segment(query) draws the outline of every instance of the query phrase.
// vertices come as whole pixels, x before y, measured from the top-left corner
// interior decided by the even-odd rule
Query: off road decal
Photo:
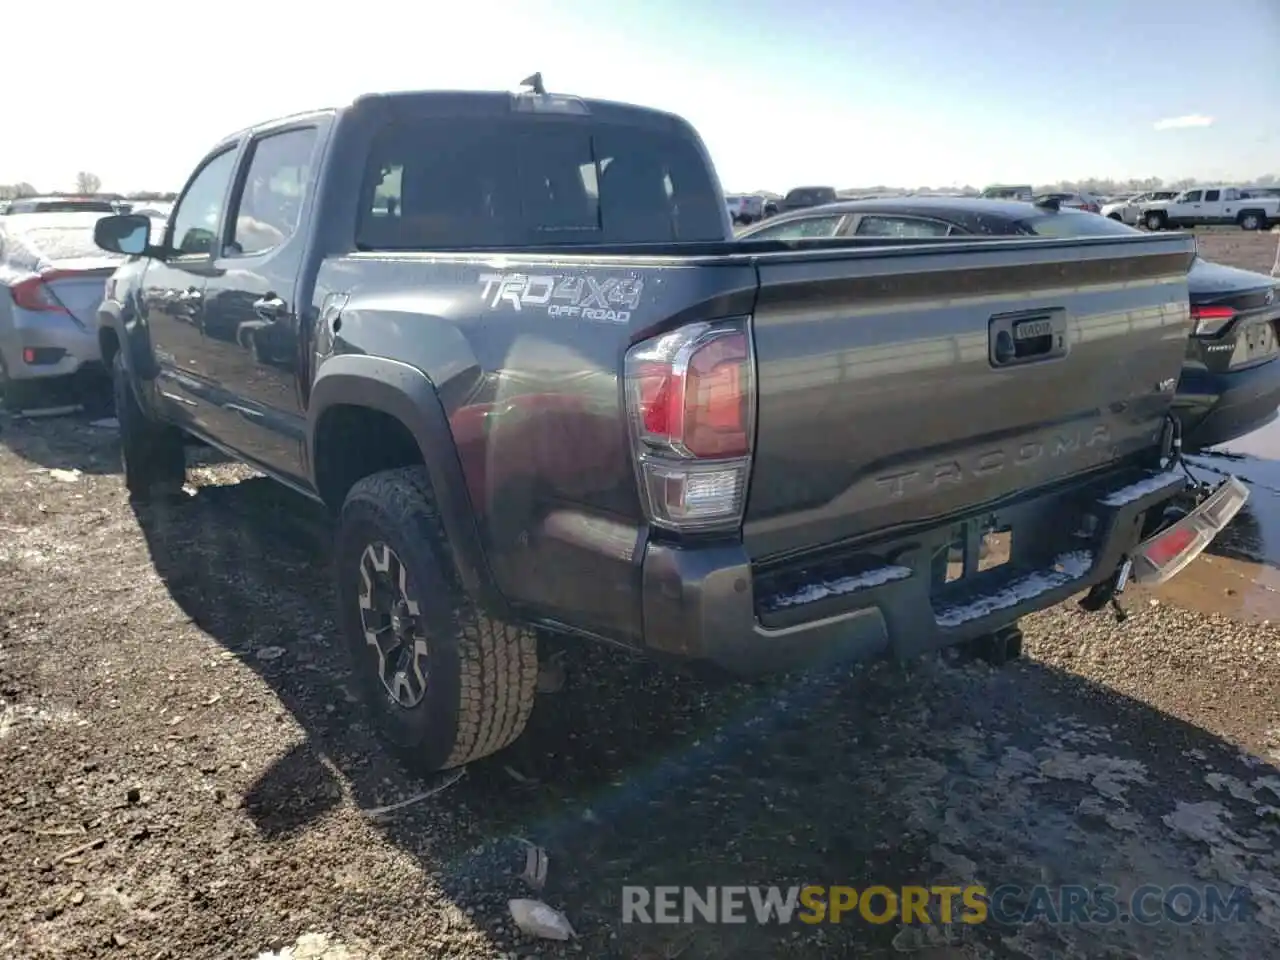
[[[552,274],[535,275],[520,273],[484,273],[477,278],[482,285],[481,298],[490,309],[500,309],[505,305],[516,311],[530,309],[547,311],[548,316],[578,318],[592,321],[625,324],[630,321],[632,311],[638,307],[643,289],[643,280],[637,278],[601,277],[579,274],[570,275]]]

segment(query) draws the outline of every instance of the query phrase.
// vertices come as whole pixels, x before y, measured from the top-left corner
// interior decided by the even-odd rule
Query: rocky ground
[[[184,504],[134,512],[122,492],[114,430],[76,417],[28,421],[0,416],[0,957],[17,958],[293,958],[545,957],[642,958],[917,956],[928,958],[1265,957],[1280,949],[1280,631],[1267,616],[1233,617],[1168,593],[1128,595],[1126,623],[1064,605],[1026,622],[1027,657],[1003,670],[941,659],[790,677],[765,685],[709,685],[593,650],[573,659],[564,691],[541,697],[528,733],[514,747],[451,778],[419,779],[386,755],[353,699],[329,612],[324,520],[295,496],[232,465],[195,459]],[[851,921],[839,926],[639,926],[620,923],[623,884],[968,883],[987,885],[1237,886],[1248,890],[1245,915],[1228,923],[1078,925],[1029,916],[1022,923],[922,928]],[[508,915],[508,897],[537,897],[564,914],[577,932],[566,944],[519,935]],[[1222,233],[1203,241],[1235,246],[1233,261],[1269,271],[1277,240]],[[520,881],[527,840],[550,857],[544,889]]]

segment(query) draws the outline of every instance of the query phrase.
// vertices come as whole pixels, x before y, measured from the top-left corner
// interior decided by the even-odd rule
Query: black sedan
[[[1280,316],[1280,279],[1212,263],[1197,257],[1189,274],[1190,302],[1195,325],[1187,350],[1173,410],[1183,425],[1184,449],[1194,451],[1239,438],[1275,418],[1280,404],[1280,345],[1276,334]],[[1136,233],[1136,229],[1094,213],[1018,202],[948,197],[905,197],[833,203],[783,214],[740,232],[737,238],[780,240],[848,236],[892,238],[919,238],[973,235],[1058,237],[1124,235]]]

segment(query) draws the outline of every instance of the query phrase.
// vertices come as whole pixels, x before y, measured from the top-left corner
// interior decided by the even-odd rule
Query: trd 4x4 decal
[[[528,308],[545,310],[550,316],[582,318],[587,320],[624,324],[629,322],[632,310],[638,308],[643,288],[643,280],[619,277],[601,277],[581,274],[569,275],[555,274],[535,275],[520,273],[484,273],[477,278],[482,287],[481,298],[490,309],[498,309],[505,304],[518,311]]]

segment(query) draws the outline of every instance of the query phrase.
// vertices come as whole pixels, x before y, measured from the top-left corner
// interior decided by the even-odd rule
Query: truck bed
[[[634,591],[636,565],[651,542],[694,549],[708,539],[651,528],[640,504],[620,378],[621,358],[630,346],[687,322],[749,316],[757,369],[753,460],[744,518],[734,546],[755,568],[795,568],[833,548],[924,524],[935,526],[1006,498],[1115,466],[1155,444],[1171,399],[1190,325],[1186,281],[1195,241],[1177,234],[1117,238],[960,240],[911,243],[819,241],[582,248],[551,253],[359,253],[321,263],[314,302],[337,290],[348,296],[338,338],[314,345],[320,363],[332,352],[393,356],[422,370],[436,387],[451,427],[478,532],[499,589],[532,616],[635,644],[644,628]],[[994,367],[994,338],[1024,321],[1049,324],[1051,354]]]

